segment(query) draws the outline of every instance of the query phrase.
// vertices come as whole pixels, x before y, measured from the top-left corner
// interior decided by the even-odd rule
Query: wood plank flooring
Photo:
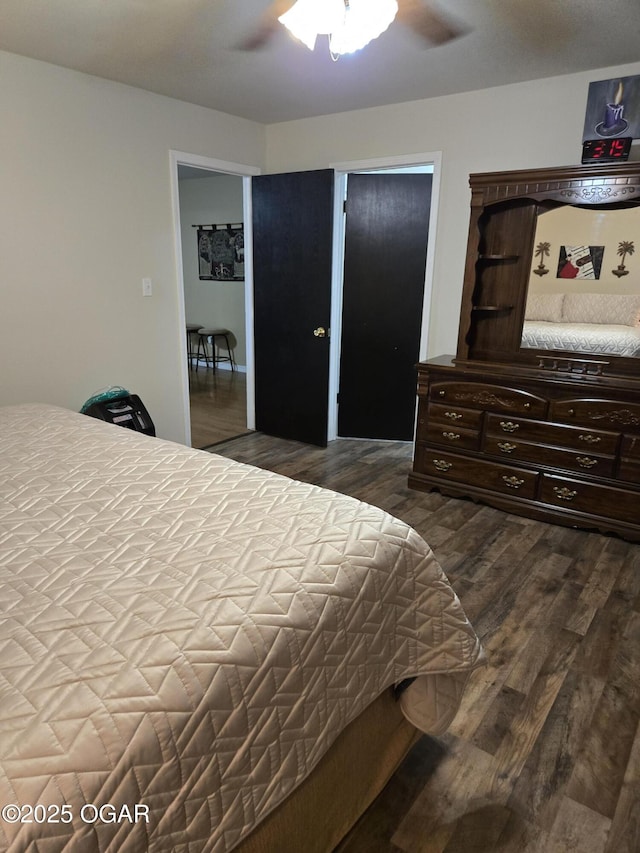
[[[449,731],[441,738],[422,737],[378,799],[339,847],[340,853],[490,853],[640,853],[640,546],[615,538],[519,518],[481,505],[406,488],[413,448],[403,443],[338,440],[322,450],[253,433],[217,446],[214,452],[346,493],[379,506],[412,524],[429,542],[454,587],[487,652],[488,664],[473,674],[461,708]]]
[[[197,372],[193,369],[189,370],[189,385],[191,432],[191,443],[193,447],[202,449],[247,432],[246,383],[246,374],[237,370],[233,371],[220,369],[213,370],[200,365]]]

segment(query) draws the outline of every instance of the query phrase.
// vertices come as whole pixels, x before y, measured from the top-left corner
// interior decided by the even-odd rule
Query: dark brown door
[[[432,174],[401,174],[376,173],[348,175],[347,191],[342,330],[338,417],[338,435],[345,436],[409,441],[413,439],[416,401],[416,365],[419,355],[432,181]]]
[[[334,174],[332,169],[288,174],[258,176],[252,180],[254,291],[255,383],[256,429],[268,434],[322,446],[327,444],[329,362],[329,331],[331,292]]]

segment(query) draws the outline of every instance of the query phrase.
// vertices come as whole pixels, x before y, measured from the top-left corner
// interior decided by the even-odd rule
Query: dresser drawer
[[[640,461],[640,435],[635,436],[633,435],[625,435],[622,440],[621,447],[621,456],[626,458]]]
[[[441,424],[447,424],[451,427],[470,429],[477,429],[480,425],[482,417],[482,410],[467,409],[459,406],[449,406],[430,402],[428,406],[427,415],[431,422],[437,422]]]
[[[486,436],[510,436],[514,438],[554,445],[561,447],[574,448],[589,455],[595,454],[615,454],[620,437],[619,433],[607,432],[600,430],[586,430],[580,427],[574,427],[533,420],[513,418],[507,418],[492,414],[487,417],[486,428]]]
[[[435,402],[446,402],[449,406],[453,405],[490,411],[528,415],[535,417],[543,417],[546,413],[549,401],[528,392],[501,386],[482,383],[460,382],[433,382],[429,390],[429,399]]]
[[[535,497],[538,476],[537,472],[521,470],[492,462],[456,455],[419,444],[416,450],[415,470],[427,476],[439,478],[530,499]]]
[[[640,460],[623,458],[620,462],[618,473],[618,479],[626,481],[640,485]],[[638,514],[640,517],[640,507],[638,510]],[[640,500],[640,496],[638,496],[638,500]]]
[[[604,486],[571,479],[542,474],[542,478],[540,498],[544,503],[605,518],[613,519],[634,524],[638,524],[639,516],[640,493],[608,486]]]
[[[600,456],[585,452],[581,453],[571,450],[546,445],[515,440],[510,437],[487,436],[483,443],[483,449],[485,453],[519,462],[526,462],[539,465],[590,474],[594,476],[609,477],[613,476],[615,457],[611,456]]]
[[[621,458],[618,473],[618,478],[628,482],[640,484],[640,436],[626,435],[622,439],[620,456]]]
[[[435,424],[429,422],[425,431],[425,438],[427,442],[449,447],[454,450],[459,448],[470,450],[477,450],[479,447],[479,436],[477,431],[473,431],[461,429],[447,425]]]
[[[552,402],[550,415],[551,419],[593,426],[600,429],[624,431],[628,428],[640,430],[640,403],[631,402],[629,403],[611,400],[595,398],[576,398]]]

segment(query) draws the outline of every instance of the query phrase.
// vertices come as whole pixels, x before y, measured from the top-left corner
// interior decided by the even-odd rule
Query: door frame
[[[346,233],[344,206],[347,189],[347,180],[349,173],[378,171],[409,170],[413,167],[432,167],[432,187],[423,302],[419,354],[419,360],[427,358],[427,349],[431,302],[433,287],[433,276],[436,234],[442,159],[442,151],[333,163],[329,166],[335,171],[334,216],[334,233],[330,353],[328,441],[337,439],[339,378],[342,325],[342,311],[345,233]]]
[[[191,432],[188,365],[185,329],[186,318],[179,190],[178,165],[197,167],[203,170],[240,176],[243,180],[243,208],[245,243],[245,283],[246,375],[247,427],[255,430],[255,375],[253,329],[254,308],[253,299],[253,280],[251,178],[262,173],[260,168],[174,150],[170,150],[170,179],[174,229],[174,245],[178,291],[177,298],[177,322],[176,331],[182,356],[181,391],[186,444],[191,446]]]

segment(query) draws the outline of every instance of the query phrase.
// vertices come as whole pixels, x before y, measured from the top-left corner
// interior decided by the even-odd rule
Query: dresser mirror
[[[590,374],[638,376],[640,353],[640,162],[470,175],[471,213],[456,362],[488,362]]]
[[[598,356],[610,355],[640,358],[640,218],[640,207],[581,207],[560,204],[552,209],[538,211],[533,246],[533,257],[527,290],[521,348],[577,352]]]

